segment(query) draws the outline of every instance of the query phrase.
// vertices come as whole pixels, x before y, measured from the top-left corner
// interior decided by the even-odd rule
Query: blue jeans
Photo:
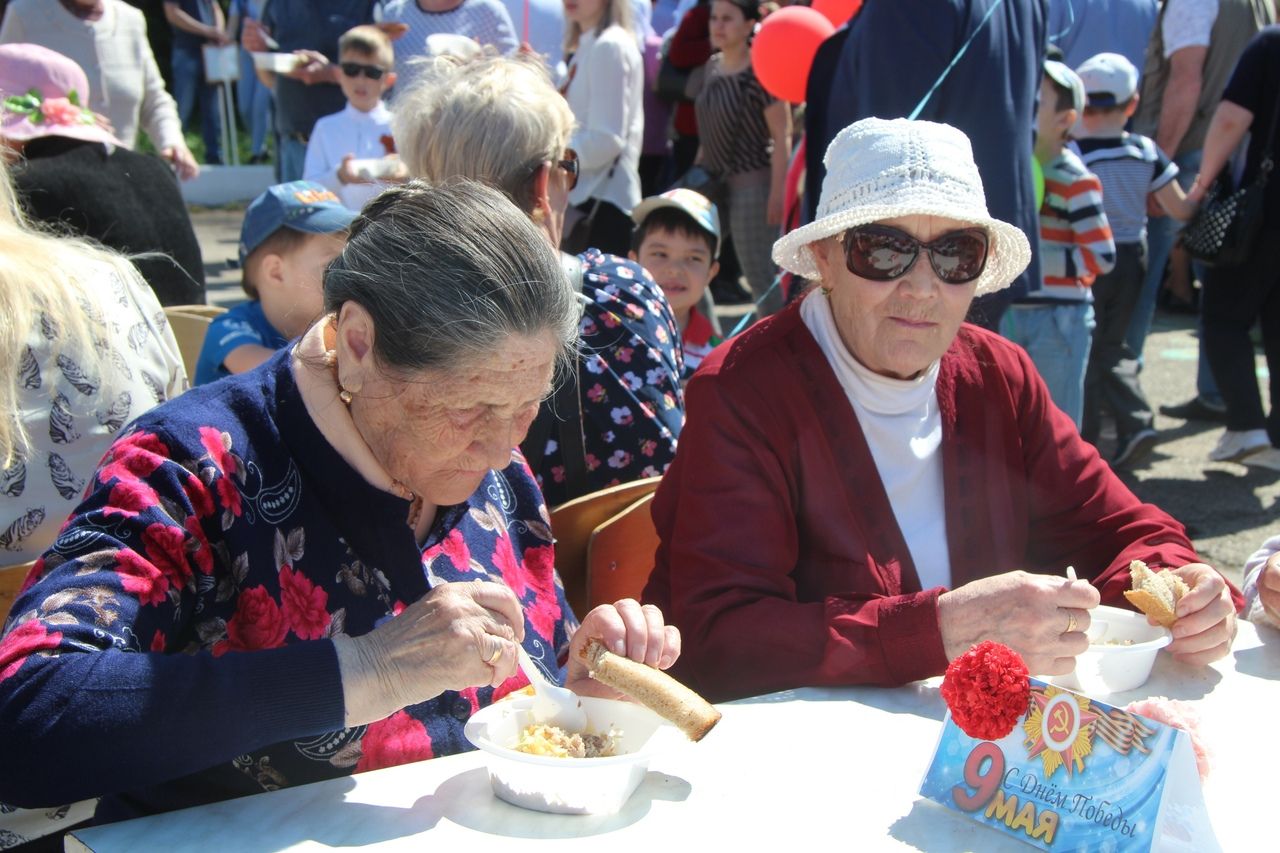
[[[276,167],[277,179],[279,183],[301,180],[304,170],[307,145],[295,137],[281,134],[277,136],[277,146]]]
[[[1147,225],[1148,267],[1146,278],[1126,332],[1126,342],[1136,355],[1140,369],[1143,362],[1143,348],[1152,326],[1158,294],[1169,258],[1182,224],[1169,216],[1149,217]],[[1198,396],[1212,404],[1222,404],[1222,399],[1208,365],[1202,346],[1198,358],[1196,383]],[[1174,161],[1180,170],[1177,180],[1184,190],[1189,188],[1199,171],[1202,151],[1196,150],[1184,154]],[[1206,272],[1202,264],[1196,262],[1192,265],[1196,276],[1202,283],[1206,280]],[[1203,341],[1203,320],[1197,320],[1197,332]]]
[[[1095,321],[1093,304],[1082,302],[1054,304],[1013,304],[1005,313],[1001,321],[1001,335],[1025,348],[1045,383],[1053,401],[1080,429],[1083,412],[1084,382]]]
[[[176,47],[171,55],[174,96],[176,101],[180,120],[185,130],[197,105],[201,114],[202,139],[205,143],[205,163],[222,163],[222,124],[218,98],[215,86],[205,82],[203,60],[199,51],[192,53]]]
[[[241,119],[249,130],[251,137],[251,154],[258,155],[265,153],[267,135],[271,128],[271,91],[256,78],[252,55],[247,51],[240,49],[239,54],[240,80],[236,83],[237,105]]]

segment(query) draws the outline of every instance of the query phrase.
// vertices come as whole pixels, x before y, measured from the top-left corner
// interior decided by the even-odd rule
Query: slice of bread
[[[1158,624],[1166,628],[1171,628],[1176,620],[1176,602],[1190,590],[1184,581],[1169,569],[1153,572],[1141,561],[1131,561],[1130,568],[1132,589],[1124,591],[1126,598],[1141,611],[1156,620]]]
[[[693,741],[698,741],[720,721],[721,713],[695,692],[660,670],[608,651],[599,640],[592,638],[584,650],[590,677],[621,692],[675,724]]]

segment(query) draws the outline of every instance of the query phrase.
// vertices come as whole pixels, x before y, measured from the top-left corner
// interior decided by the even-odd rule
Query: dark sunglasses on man
[[[381,79],[387,70],[379,66],[350,62],[341,62],[340,66],[342,73],[349,78],[356,78],[362,74],[369,79],[376,81]]]
[[[968,284],[978,278],[984,270],[988,254],[989,236],[983,228],[972,228],[949,232],[928,243],[924,243],[905,231],[888,225],[868,224],[849,229],[843,237],[846,265],[850,272],[860,277],[875,281],[890,281],[906,275],[914,265],[922,249],[926,252],[934,272],[943,283],[958,285]]]
[[[569,181],[568,189],[572,191],[577,186],[580,170],[577,152],[571,148],[565,148],[563,159],[550,161],[553,166],[561,169],[568,174]],[[544,160],[536,163],[530,168],[530,172],[536,172],[542,164],[548,162]]]

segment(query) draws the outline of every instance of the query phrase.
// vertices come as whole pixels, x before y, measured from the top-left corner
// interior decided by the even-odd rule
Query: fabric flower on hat
[[[3,106],[6,111],[24,116],[35,125],[48,125],[69,126],[79,124],[91,125],[95,123],[93,113],[81,105],[79,95],[75,90],[71,90],[66,97],[46,98],[36,89],[31,89],[25,95],[13,96],[4,99]]]
[[[951,662],[946,671],[940,692],[957,725],[969,736],[983,740],[998,740],[1010,733],[1027,710],[1030,697],[1029,671],[1018,653],[1000,643],[988,640],[977,644]]]

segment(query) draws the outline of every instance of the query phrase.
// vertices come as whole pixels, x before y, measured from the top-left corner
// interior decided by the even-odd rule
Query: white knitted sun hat
[[[823,158],[827,169],[815,221],[785,235],[775,243],[771,254],[776,264],[796,274],[815,281],[821,278],[809,247],[814,242],[840,234],[855,226],[911,215],[934,215],[985,227],[991,238],[986,267],[976,283],[977,296],[1007,287],[1030,263],[1029,241],[1020,229],[988,215],[984,190],[968,138],[959,129],[943,124],[917,120],[865,118],[851,125],[836,135]]]

